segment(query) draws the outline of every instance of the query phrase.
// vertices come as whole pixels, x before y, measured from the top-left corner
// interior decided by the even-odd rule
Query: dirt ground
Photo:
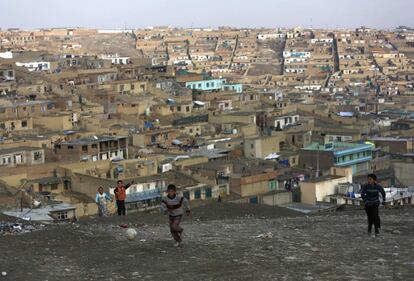
[[[380,238],[371,238],[366,235],[365,215],[362,210],[305,216],[282,208],[224,203],[215,203],[195,208],[192,216],[183,222],[185,243],[182,248],[173,248],[165,217],[159,214],[130,213],[127,217],[94,218],[83,220],[74,224],[49,225],[43,230],[20,235],[0,237],[0,271],[8,272],[6,277],[0,276],[1,280],[192,280],[414,280],[414,209],[381,210],[383,228]],[[126,239],[125,230],[119,224],[127,224],[138,231],[138,236],[132,242]]]

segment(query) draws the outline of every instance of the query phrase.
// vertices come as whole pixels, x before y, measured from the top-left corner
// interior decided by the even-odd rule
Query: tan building
[[[57,113],[55,114],[49,114],[36,117],[35,117],[33,121],[35,126],[38,126],[51,131],[58,131],[71,130],[73,127],[73,117],[72,113]]]
[[[301,202],[314,205],[318,202],[324,202],[327,198],[327,196],[336,194],[338,184],[345,183],[352,183],[352,168],[331,168],[331,175],[321,177],[312,179],[307,181],[301,182],[300,186],[301,194]]]
[[[257,195],[264,194],[270,191],[277,189],[277,182],[276,178],[278,174],[277,170],[268,172],[262,171],[250,175],[234,174],[230,176],[230,191],[239,195],[242,197],[245,197]]]
[[[23,147],[10,148],[4,149],[0,149],[0,166],[4,166],[11,167],[22,165],[32,165],[41,164],[45,163],[45,157],[44,150],[40,148],[28,147],[21,146]]]
[[[128,159],[128,142],[126,137],[120,136],[92,136],[94,137],[89,137],[71,140],[62,142],[55,145],[55,152],[58,159],[66,161],[90,161],[94,162],[99,160],[116,159]]]
[[[164,128],[166,129],[161,129],[155,130],[145,131],[141,133],[133,134],[133,145],[136,146],[161,145],[164,145],[169,146],[174,139],[176,139],[178,132],[176,129],[168,128]]]
[[[259,158],[263,159],[269,155],[273,153],[278,153],[280,150],[280,138],[277,136],[272,136],[268,137],[260,137],[249,139],[245,139],[243,146],[245,158]]]

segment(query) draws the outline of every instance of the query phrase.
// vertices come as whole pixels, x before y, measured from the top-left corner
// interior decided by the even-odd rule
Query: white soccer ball
[[[127,239],[130,240],[134,240],[137,235],[138,234],[136,230],[132,228],[130,228],[126,231]]]

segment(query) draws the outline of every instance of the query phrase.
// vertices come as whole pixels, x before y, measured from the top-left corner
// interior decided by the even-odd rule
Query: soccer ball
[[[137,235],[138,234],[136,230],[132,228],[131,228],[126,231],[126,235],[128,240],[134,240]]]

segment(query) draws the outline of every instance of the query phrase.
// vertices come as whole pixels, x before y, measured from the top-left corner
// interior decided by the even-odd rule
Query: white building
[[[310,40],[311,44],[320,43],[333,43],[333,38],[314,38]]]
[[[305,58],[310,58],[311,56],[311,52],[307,51],[303,51],[292,50],[288,51],[284,51],[283,53],[283,57],[286,58],[292,57]]]
[[[293,125],[297,123],[299,120],[299,115],[297,114],[292,114],[294,115],[290,115],[278,116],[274,117],[274,127],[277,128],[282,129],[289,125]]]
[[[284,38],[284,34],[282,33],[270,33],[268,34],[258,34],[257,37],[258,40],[262,40],[277,39]]]
[[[15,64],[18,66],[24,67],[28,69],[30,71],[49,71],[51,67],[51,63],[50,62],[40,61],[38,62],[16,62]]]
[[[126,57],[120,56],[117,54],[106,54],[101,56],[101,58],[105,60],[111,60],[111,63],[114,64],[129,64],[130,62],[130,57]]]
[[[0,58],[7,59],[12,59],[13,57],[13,55],[11,51],[7,51],[3,52],[0,52]]]

